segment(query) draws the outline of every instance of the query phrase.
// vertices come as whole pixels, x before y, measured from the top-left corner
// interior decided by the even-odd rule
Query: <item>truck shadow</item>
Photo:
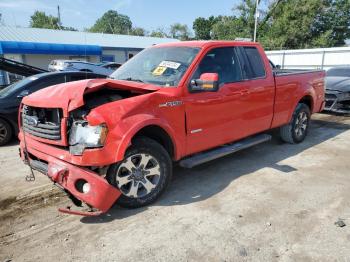
[[[282,174],[289,175],[298,169],[292,166],[279,164],[279,162],[296,155],[325,141],[335,139],[340,134],[350,130],[350,124],[344,123],[347,118],[343,117],[328,115],[316,115],[311,124],[308,137],[303,143],[295,145],[286,144],[280,141],[277,130],[271,131],[273,135],[272,141],[245,150],[199,166],[192,169],[185,169],[175,165],[173,176],[173,180],[170,186],[160,199],[152,206],[161,206],[184,205],[191,203],[205,200],[217,194],[223,190],[236,179],[242,176],[250,174],[262,168],[271,168],[279,170]],[[129,210],[120,208],[115,206],[107,214],[96,218],[92,217],[85,217],[80,220],[84,223],[105,223],[117,219],[123,219],[147,210],[147,207]]]

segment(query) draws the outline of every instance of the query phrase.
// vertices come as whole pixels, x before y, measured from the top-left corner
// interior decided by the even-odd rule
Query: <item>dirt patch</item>
[[[66,197],[65,193],[58,189],[51,189],[43,192],[32,194],[34,195],[25,195],[18,197],[10,197],[6,199],[0,201],[0,210],[1,208],[0,216],[0,220],[4,222],[7,219],[15,218],[19,216],[19,215],[23,216],[24,214],[29,213],[35,210],[60,202],[62,198]]]
[[[5,210],[7,208],[12,204],[15,202],[16,202],[16,197],[9,197],[9,198],[2,200],[0,200],[0,208],[1,210]]]

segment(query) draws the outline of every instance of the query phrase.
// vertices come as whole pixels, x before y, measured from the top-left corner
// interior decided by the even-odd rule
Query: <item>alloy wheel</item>
[[[151,193],[153,189],[157,186],[160,180],[161,172],[159,163],[156,158],[149,154],[144,154],[142,153],[129,156],[120,164],[117,171],[116,180],[118,187],[123,194],[128,197],[134,198],[138,198],[143,197]]]
[[[294,131],[295,132],[295,136],[299,138],[303,136],[306,132],[308,124],[308,117],[306,112],[303,111],[299,113],[296,119]]]
[[[4,141],[6,138],[8,134],[8,130],[7,130],[5,125],[0,122],[0,142]]]

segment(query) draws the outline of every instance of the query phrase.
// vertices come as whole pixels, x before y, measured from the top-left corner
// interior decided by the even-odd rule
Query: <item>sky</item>
[[[60,5],[61,15],[61,21],[64,26],[70,26],[80,30],[91,27],[97,19],[103,15],[106,11],[112,9],[129,16],[135,27],[142,27],[149,31],[155,30],[160,27],[166,29],[172,24],[178,22],[186,24],[191,28],[194,20],[198,17],[208,17],[211,15],[232,15],[232,8],[237,5],[238,0],[142,0],[0,0],[0,13],[2,13],[3,22],[7,25],[28,27],[31,16],[35,10],[43,11],[49,14],[57,16],[57,5]]]

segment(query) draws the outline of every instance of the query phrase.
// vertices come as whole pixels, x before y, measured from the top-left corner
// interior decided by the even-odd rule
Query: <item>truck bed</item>
[[[296,74],[303,74],[310,73],[321,72],[324,70],[316,70],[308,69],[310,70],[302,69],[273,69],[273,72],[275,76],[293,75]]]

